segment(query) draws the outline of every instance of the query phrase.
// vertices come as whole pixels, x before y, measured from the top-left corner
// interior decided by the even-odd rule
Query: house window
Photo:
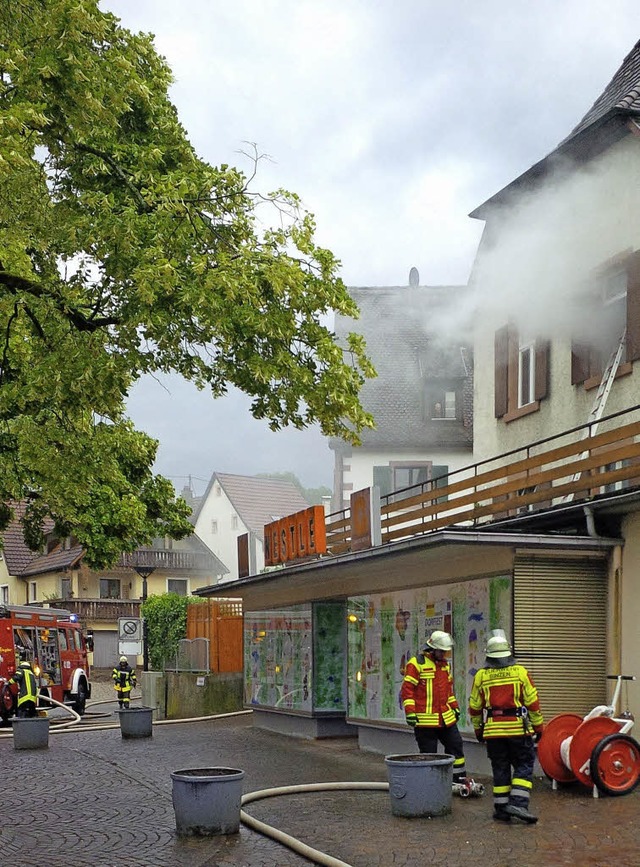
[[[28,597],[30,603],[37,601],[37,582],[33,581],[29,583]]]
[[[9,604],[9,585],[0,585],[0,604],[7,605]]]
[[[100,599],[117,599],[121,598],[120,593],[120,579],[100,578]]]
[[[72,597],[71,588],[71,580],[67,578],[63,578],[61,581],[61,598],[66,601]]]
[[[412,466],[392,466],[393,490],[398,490],[424,482],[428,481],[430,477],[431,464],[424,464]]]
[[[167,592],[176,594],[184,597],[188,595],[188,583],[187,579],[167,579]]]
[[[211,533],[213,534],[217,534],[218,532],[218,522],[216,519],[212,519],[211,522]]]
[[[239,526],[238,516],[237,515],[233,515],[231,519],[231,526],[232,530],[237,530]]]
[[[373,484],[379,488],[381,497],[411,486],[427,482],[433,479],[436,487],[442,487],[447,484],[448,465],[434,465],[429,462],[412,464],[392,463],[388,466],[373,466]]]
[[[430,416],[432,420],[439,420],[441,419],[454,420],[458,417],[457,408],[458,403],[457,398],[456,391],[452,390],[439,389],[434,391],[430,398]]]
[[[518,352],[518,407],[523,407],[533,402],[535,390],[535,341],[529,340],[520,340]]]
[[[620,258],[612,265],[601,271],[597,278],[595,290],[590,297],[591,303],[590,320],[597,323],[597,333],[575,338],[572,344],[571,369],[571,384],[586,383],[587,387],[595,386],[602,377],[609,361],[620,346],[623,335],[625,340],[621,359],[622,363],[630,363],[640,358],[640,253],[636,251],[633,255]]]
[[[507,422],[539,408],[539,401],[547,396],[549,360],[549,341],[527,337],[521,338],[515,326],[507,325],[497,331],[495,335],[495,416]]]

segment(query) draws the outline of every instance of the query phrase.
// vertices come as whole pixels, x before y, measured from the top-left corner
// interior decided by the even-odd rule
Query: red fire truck
[[[68,704],[80,714],[84,713],[87,699],[91,696],[90,672],[87,653],[89,646],[75,615],[65,610],[31,606],[0,605],[0,719],[4,725],[16,710],[15,685],[9,685],[8,681],[21,661],[29,661],[38,680],[40,694]]]

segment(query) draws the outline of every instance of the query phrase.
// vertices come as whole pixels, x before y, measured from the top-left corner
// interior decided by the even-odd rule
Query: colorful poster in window
[[[311,603],[277,610],[245,613],[244,622],[244,676],[245,704],[303,711],[312,711],[312,614]]]
[[[313,604],[313,711],[335,711],[344,712],[346,704],[345,687],[346,653],[346,603],[341,602],[319,602]]]
[[[501,627],[511,636],[512,612],[511,578],[506,575],[451,584],[349,598],[348,603],[348,711],[348,717],[385,721],[404,721],[404,715],[399,697],[405,666],[409,659],[421,651],[427,638],[435,628],[452,633],[455,643],[451,662],[454,676],[454,687],[462,712],[460,726],[467,731],[471,730],[467,715],[468,697],[475,672],[484,662],[484,648],[488,631]]]

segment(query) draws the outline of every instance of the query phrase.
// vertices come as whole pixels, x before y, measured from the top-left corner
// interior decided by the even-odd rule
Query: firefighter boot
[[[506,813],[513,817],[520,819],[525,822],[531,824],[537,823],[538,817],[532,814],[527,808],[510,804],[507,804],[505,808]]]
[[[504,822],[511,822],[511,816],[504,807],[497,807],[494,809],[493,818],[494,820]]]

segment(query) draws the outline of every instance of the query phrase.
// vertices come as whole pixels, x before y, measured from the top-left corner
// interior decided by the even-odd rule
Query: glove
[[[456,708],[455,710],[454,708],[454,714],[456,723],[459,721],[460,717],[460,710]]]
[[[482,727],[477,729],[475,729],[475,734],[476,738],[479,743],[484,743],[485,740]]]
[[[417,725],[417,716],[415,713],[411,713],[406,715],[406,720],[407,724],[413,728]]]

